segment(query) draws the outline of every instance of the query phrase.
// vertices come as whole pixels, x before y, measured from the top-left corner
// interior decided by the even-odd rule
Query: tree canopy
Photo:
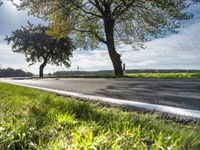
[[[188,19],[192,17],[192,14],[188,14],[183,11],[186,8],[190,6],[187,0],[38,0],[36,1],[23,0],[19,8],[24,9],[28,8],[30,12],[34,15],[40,16],[48,20],[50,24],[50,35],[61,38],[69,35],[74,38],[75,38],[77,47],[88,48],[93,48],[97,46],[101,43],[106,44],[111,59],[113,64],[116,75],[123,75],[122,67],[121,56],[116,50],[116,44],[131,44],[135,48],[142,47],[144,42],[150,38],[164,35],[168,32],[173,32],[180,27],[180,20]],[[200,0],[193,0],[196,1]]]
[[[74,48],[70,38],[67,37],[58,39],[55,38],[50,36],[46,33],[49,28],[45,26],[40,25],[40,24],[36,26],[28,22],[28,24],[26,27],[22,27],[12,32],[11,36],[5,39],[9,42],[7,43],[12,43],[12,48],[13,52],[22,53],[20,54],[25,54],[25,55],[27,62],[31,62],[30,66],[37,62],[41,62],[42,60],[42,63],[40,67],[40,74],[39,72],[40,77],[43,77],[43,70],[47,63],[48,64],[56,65],[58,66],[63,65],[67,67],[70,66],[70,62],[69,58],[72,56],[72,52]]]

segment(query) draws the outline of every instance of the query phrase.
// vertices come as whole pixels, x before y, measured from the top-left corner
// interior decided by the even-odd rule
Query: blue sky
[[[194,13],[194,17],[193,19],[182,22],[183,27],[180,30],[178,34],[171,34],[164,38],[156,39],[145,44],[146,49],[143,49],[139,51],[134,51],[131,46],[117,47],[118,51],[122,54],[122,59],[126,64],[127,68],[132,69],[196,69],[200,69],[200,8],[200,4],[197,4],[190,7],[187,11]],[[38,69],[39,63],[28,68],[28,64],[25,60],[25,56],[19,54],[13,53],[11,49],[11,46],[6,44],[4,40],[6,35],[10,35],[12,30],[14,30],[22,26],[27,24],[27,20],[29,20],[33,23],[45,23],[39,19],[32,16],[28,16],[26,11],[17,11],[15,7],[9,2],[5,2],[3,6],[0,7],[0,63],[1,67],[6,68],[6,67],[21,68],[27,71],[30,71],[34,73],[38,73]],[[43,72],[47,73],[52,72],[59,70],[76,70],[77,66],[79,66],[81,70],[93,70],[108,69],[112,69],[112,65],[106,49],[106,47],[101,47],[92,51],[75,51],[71,60],[71,68],[59,67],[48,65]]]

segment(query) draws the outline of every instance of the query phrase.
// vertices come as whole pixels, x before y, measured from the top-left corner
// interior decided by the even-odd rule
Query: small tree
[[[182,11],[189,6],[187,0],[37,0],[37,2],[28,0],[23,0],[19,8],[23,9],[28,8],[33,15],[40,15],[50,21],[51,33],[53,35],[59,37],[65,36],[69,34],[76,39],[78,46],[84,48],[98,46],[99,42],[107,46],[109,56],[110,56],[116,75],[123,75],[121,56],[116,49],[116,44],[131,44],[136,48],[141,46],[150,36],[155,36],[162,35],[169,31],[172,31],[180,26],[179,21],[185,19],[192,17]],[[198,0],[190,0],[193,1],[200,1]]]
[[[28,22],[28,25],[25,27],[23,27],[12,32],[11,36],[6,38],[7,39],[9,45],[12,41],[12,48],[13,52],[22,53],[20,54],[25,54],[25,55],[27,62],[31,62],[30,66],[37,62],[41,62],[42,60],[42,63],[39,68],[39,76],[43,78],[43,73],[44,67],[48,64],[56,65],[58,66],[63,64],[64,66],[69,67],[70,65],[69,61],[70,63],[69,57],[73,56],[72,55],[72,52],[74,48],[70,39],[68,38],[63,38],[57,39],[52,37],[47,34],[46,33],[49,28],[45,26],[39,25],[35,26],[32,24]]]

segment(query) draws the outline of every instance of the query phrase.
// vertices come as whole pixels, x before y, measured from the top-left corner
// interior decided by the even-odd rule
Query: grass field
[[[135,74],[128,74],[127,77],[138,78],[200,78],[200,73],[139,73]]]
[[[108,107],[98,104],[80,101],[70,98],[59,97],[53,94],[36,90],[27,89],[27,88],[0,83],[0,150],[15,149],[54,149],[87,150],[98,149],[102,150],[106,149],[119,150],[126,150],[130,149],[141,150],[200,150],[200,125],[190,124],[187,125],[176,123],[171,120],[165,120],[157,113],[148,113],[144,114],[137,112],[127,112],[123,111],[119,108]]]
[[[196,78],[200,78],[200,73],[133,73],[131,74],[127,74],[124,76],[120,78],[180,78],[184,79],[185,77],[185,79]],[[53,77],[61,77],[72,78],[70,77],[75,78],[116,78],[116,76],[111,74],[97,74],[93,75],[70,75],[56,76]]]

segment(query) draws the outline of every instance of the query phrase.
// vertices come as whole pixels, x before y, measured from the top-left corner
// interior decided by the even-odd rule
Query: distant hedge
[[[31,77],[34,75],[32,73],[28,72],[26,72],[20,69],[15,69],[17,70],[10,68],[6,68],[8,69],[0,69],[0,77]]]
[[[126,72],[127,74],[140,73],[199,73],[200,71],[200,70],[195,70],[173,69],[127,69]],[[54,76],[65,76],[82,75],[105,75],[109,74],[113,75],[114,73],[114,71],[112,70],[101,70],[97,71],[58,71],[53,73]]]

